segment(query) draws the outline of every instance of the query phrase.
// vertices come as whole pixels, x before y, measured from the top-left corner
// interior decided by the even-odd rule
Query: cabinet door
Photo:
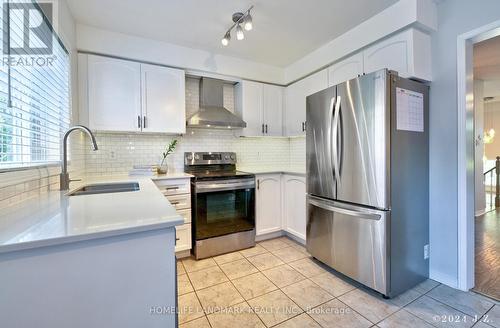
[[[142,86],[142,100],[143,132],[150,132],[177,133],[181,134],[185,133],[186,122],[185,111],[185,75],[183,70],[151,65],[141,64]]]
[[[263,119],[263,85],[264,84],[250,81],[242,81],[236,85],[236,110],[248,126],[242,130],[241,134],[245,136],[259,136],[264,134]]]
[[[420,31],[411,28],[382,41],[377,43],[363,51],[364,63],[364,73],[370,73],[385,68],[397,71],[400,76],[407,78],[416,78],[428,81],[432,81],[431,58],[431,40],[429,35]]]
[[[283,87],[265,84],[263,86],[263,98],[264,104],[263,109],[265,129],[265,135],[274,136],[283,136]]]
[[[363,74],[363,53],[359,53],[352,56],[334,64],[328,69],[328,80],[329,86],[333,86],[338,84],[349,80]]]
[[[115,131],[140,131],[141,103],[141,83],[140,64],[135,62],[128,61],[105,57],[90,55],[88,57],[88,107],[89,127],[94,130]]]
[[[328,87],[328,74],[327,69],[324,69],[287,87],[286,92],[285,121],[286,136],[292,136],[303,135],[305,134],[306,106],[306,97],[312,94],[322,90]]]
[[[191,249],[192,245],[191,238],[191,224],[189,223],[187,224],[180,225],[175,227],[176,231],[176,237],[175,252],[177,252]]]
[[[288,232],[305,241],[306,237],[306,191],[305,178],[303,177],[288,175],[283,175],[283,202],[285,230]]]
[[[279,231],[282,229],[281,220],[281,185],[280,181],[281,177],[280,174],[271,174],[267,175],[260,175],[256,176],[257,183],[256,198],[256,234],[259,235]]]

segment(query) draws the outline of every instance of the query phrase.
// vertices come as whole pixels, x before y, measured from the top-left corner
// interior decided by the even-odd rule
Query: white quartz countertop
[[[292,175],[305,176],[306,172],[305,173],[305,169],[301,168],[287,167],[252,167],[239,167],[238,165],[238,170],[241,171],[256,174],[288,174]]]
[[[174,173],[161,176],[148,177],[136,176],[123,176],[103,177],[86,179],[78,185],[72,186],[72,191],[83,185],[95,183],[122,182],[139,182],[139,191],[86,195],[68,196],[68,192],[52,191],[40,196],[6,208],[0,209],[0,253],[105,237],[144,231],[161,229],[183,224],[183,217],[177,214],[175,209],[156,186],[152,180],[163,179],[190,178],[190,174]]]

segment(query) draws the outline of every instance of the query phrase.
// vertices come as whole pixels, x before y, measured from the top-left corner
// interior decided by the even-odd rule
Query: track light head
[[[231,38],[230,31],[227,31],[225,35],[222,39],[221,42],[223,46],[227,46],[228,45]]]
[[[252,17],[250,13],[248,13],[245,18],[244,21],[244,28],[247,32],[248,31],[252,30],[253,26],[252,19]]]
[[[236,28],[236,36],[237,40],[243,40],[244,38],[244,33],[242,28],[240,24],[238,24]]]

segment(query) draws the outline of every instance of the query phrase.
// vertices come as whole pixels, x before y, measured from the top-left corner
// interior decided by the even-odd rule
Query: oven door
[[[255,182],[254,178],[247,178],[243,179],[223,179],[204,181],[197,181],[195,184],[195,197],[194,234],[195,240],[202,240],[214,237],[222,236],[238,232],[249,231],[255,229]]]

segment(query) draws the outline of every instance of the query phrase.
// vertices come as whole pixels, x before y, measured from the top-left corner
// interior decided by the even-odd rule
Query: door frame
[[[458,265],[457,288],[466,291],[474,287],[474,218],[475,210],[474,161],[475,157],[474,134],[473,55],[473,45],[477,43],[500,35],[500,20],[499,20],[457,36],[457,63],[458,129],[457,133],[458,139],[457,159],[458,173],[458,228],[457,245]]]

